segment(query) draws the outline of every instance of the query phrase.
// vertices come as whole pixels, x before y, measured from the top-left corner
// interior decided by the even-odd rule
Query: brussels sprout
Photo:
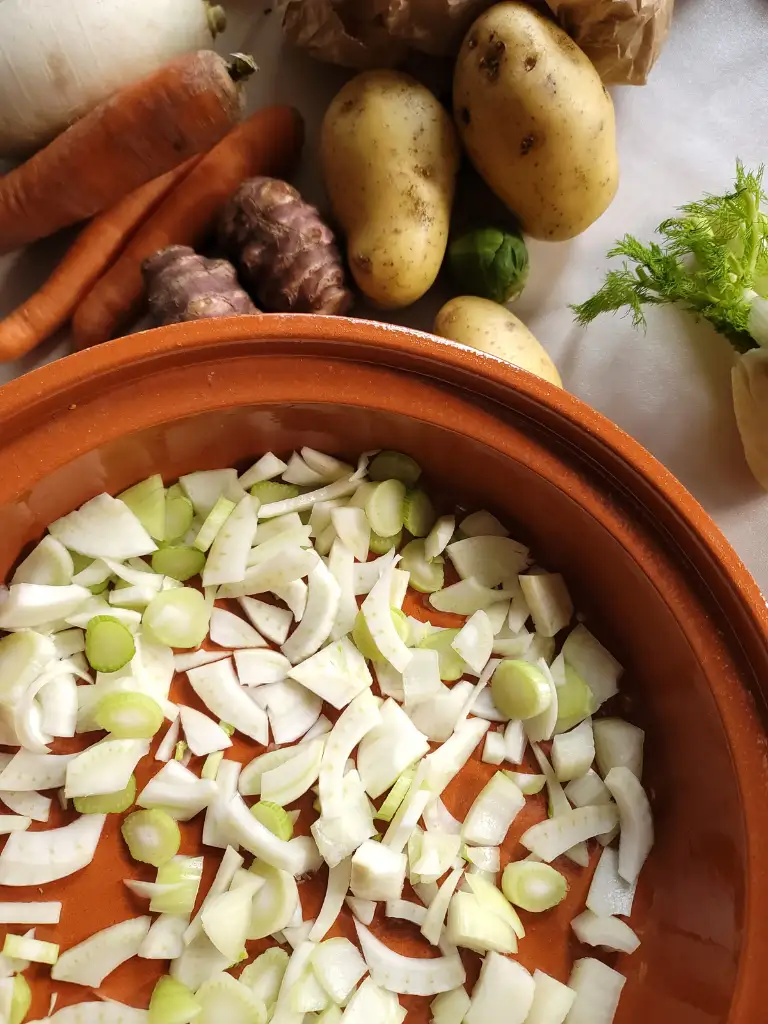
[[[492,228],[483,228],[470,231],[457,237],[451,244],[449,250],[449,261],[452,274],[462,293],[475,295],[503,304],[517,298],[521,293],[528,277],[529,263],[527,247],[521,235]]]

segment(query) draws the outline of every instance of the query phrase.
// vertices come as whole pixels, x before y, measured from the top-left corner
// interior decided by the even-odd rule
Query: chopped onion
[[[228,803],[224,820],[227,828],[237,840],[238,844],[270,865],[293,874],[298,873],[297,853],[289,847],[289,843],[279,839],[268,829],[254,818],[239,794],[235,794]]]
[[[100,494],[84,504],[81,508],[59,519],[49,526],[49,533],[69,550],[93,559],[107,557],[122,561],[128,558],[146,555],[156,550],[156,545],[135,515],[124,502],[107,494]]]
[[[573,780],[565,787],[565,794],[570,802],[575,806],[597,805],[610,803],[612,799],[611,794],[600,777],[594,770],[591,769],[581,777]]]
[[[216,796],[217,790],[215,782],[199,778],[175,760],[167,762],[147,784],[137,798],[137,802],[141,807],[166,809],[177,821],[188,821],[208,806]]]
[[[473,991],[470,1006],[465,1015],[465,1024],[524,1024],[532,1005],[534,996],[534,980],[521,964],[491,951],[485,958],[478,980]]]
[[[0,924],[9,925],[30,925],[59,924],[62,906],[61,902],[5,902],[0,904]]]
[[[653,821],[649,802],[646,793],[636,775],[628,768],[619,766],[612,769],[605,778],[605,784],[616,802],[621,830],[619,849],[619,874],[629,883],[635,883],[654,842],[654,834]]]
[[[346,896],[345,901],[357,920],[366,925],[370,925],[374,919],[376,907],[375,901],[361,899],[353,896]]]
[[[45,536],[26,558],[18,566],[11,579],[11,584],[26,583],[43,585],[64,586],[69,585],[73,580],[74,567],[72,557],[63,544],[51,536]]]
[[[199,1016],[203,1008],[201,1004],[194,996],[190,989],[177,980],[169,976],[163,976],[158,981],[152,993],[149,1008],[149,1020],[153,1022],[159,1021],[163,1024],[176,1024],[180,1021],[191,1021]]]
[[[465,819],[462,834],[465,842],[483,846],[499,846],[504,840],[511,824],[525,805],[525,798],[520,790],[510,778],[502,772],[496,772],[474,801]]]
[[[578,808],[532,826],[520,838],[521,844],[546,862],[550,862],[570,849],[578,843],[594,837],[613,828],[618,820],[618,814],[614,805]]]
[[[341,714],[328,737],[319,775],[319,791],[323,817],[339,817],[343,812],[343,780],[345,764],[352,751],[369,731],[381,724],[381,716],[377,702],[369,690],[365,690],[354,699]]]
[[[421,928],[426,918],[427,910],[425,906],[400,899],[387,901],[385,905],[385,916],[408,921]]]
[[[604,777],[615,767],[624,767],[630,770],[638,779],[642,779],[644,739],[645,735],[643,730],[621,719],[615,718],[598,719],[594,724],[594,740],[598,769]]]
[[[637,882],[629,883],[619,874],[619,853],[614,847],[607,846],[603,851],[594,874],[586,902],[588,909],[601,916],[618,915],[627,917],[631,915]]]
[[[266,1010],[264,1004],[252,990],[224,972],[220,972],[207,980],[195,993],[195,998],[203,1008],[201,1014],[194,1018],[199,1024],[216,1024],[226,1020],[228,1024],[257,1024],[265,1020]]]
[[[466,972],[457,953],[432,959],[411,958],[403,956],[386,946],[363,925],[355,920],[355,926],[365,959],[374,982],[389,991],[412,995],[431,996],[448,991],[463,984],[466,978]]]
[[[240,501],[244,492],[242,486],[238,483],[236,470],[229,468],[223,469],[200,471],[185,475],[179,478],[178,484],[192,503],[198,516],[206,519],[219,499],[224,496],[234,502]]]
[[[431,902],[420,930],[426,939],[433,945],[438,945],[442,934],[445,921],[451,899],[463,875],[464,867],[456,867],[447,877],[440,887],[437,894]]]
[[[562,575],[558,573],[531,573],[519,575],[519,581],[534,624],[535,632],[545,637],[553,637],[570,622],[573,614],[573,604]]]
[[[187,986],[190,990],[195,991],[201,987],[206,981],[233,965],[216,949],[205,934],[201,933],[192,940],[184,949],[183,954],[171,963],[170,972],[171,976]]]
[[[455,531],[456,522],[455,516],[447,515],[439,518],[435,523],[430,532],[425,540],[425,554],[427,558],[431,560],[435,558],[444,551],[451,539]]]
[[[483,872],[491,874],[496,874],[500,869],[500,851],[499,847],[482,847],[464,846],[462,853],[463,858]]]
[[[345,707],[364,690],[372,685],[372,677],[364,658],[347,637],[342,638],[328,645],[307,659],[289,669],[290,677],[339,710]]]
[[[567,1019],[567,1024],[613,1024],[622,990],[626,981],[625,977],[596,959],[585,958],[575,962],[567,987],[576,992],[576,997]]]
[[[283,764],[264,773],[261,778],[261,794],[263,799],[285,806],[295,801],[313,786],[318,778],[325,743],[323,739],[317,739],[304,744],[298,753]]]
[[[251,700],[247,692],[240,684],[235,674],[231,659],[227,659],[190,670],[187,677],[198,696],[215,717],[232,724],[241,732],[264,746],[269,742],[269,723],[266,713]]]
[[[473,690],[472,684],[465,680],[450,688],[441,685],[441,691],[432,696],[419,700],[417,704],[409,709],[408,713],[414,725],[431,741],[442,742],[448,739],[454,731],[461,717],[464,708]]]
[[[288,926],[300,904],[297,884],[293,874],[273,867],[262,861],[254,861],[249,871],[263,879],[265,884],[258,890],[253,899],[248,935],[249,940],[261,939]]]
[[[470,1005],[470,999],[464,987],[460,987],[437,996],[430,1004],[433,1024],[461,1024]]]
[[[56,656],[55,644],[51,638],[31,631],[24,631],[19,633],[11,634],[0,639],[0,701],[12,707],[26,690]]]
[[[533,975],[534,987],[534,996],[528,1016],[524,1024],[564,1024],[576,996],[574,991],[540,970],[536,970]]]
[[[151,918],[146,916],[126,920],[96,933],[77,945],[70,948],[59,957],[51,972],[52,979],[97,988],[102,984],[103,980],[124,962],[136,955],[150,928]]]
[[[437,797],[429,802],[424,812],[423,817],[427,830],[441,832],[447,834],[460,835],[462,824],[450,813],[441,799]]]
[[[173,960],[182,955],[185,943],[183,937],[189,922],[188,917],[184,915],[162,914],[156,918],[138,950],[137,954],[140,958],[158,960]]]
[[[241,685],[251,687],[267,685],[282,681],[288,673],[291,667],[290,663],[286,657],[279,652],[269,649],[240,649],[233,652],[238,677]]]
[[[215,782],[216,794],[214,800],[210,803],[206,812],[202,837],[203,844],[225,849],[229,846],[237,847],[236,837],[227,824],[229,802],[238,791],[239,779],[242,767],[239,761],[223,759],[217,769]]]
[[[243,970],[239,979],[241,983],[247,985],[249,989],[263,1001],[269,1014],[273,1008],[278,996],[280,987],[289,961],[289,956],[285,951],[277,947],[271,947],[261,954]]]
[[[482,954],[491,951],[507,954],[517,952],[517,937],[515,931],[507,921],[495,914],[472,893],[460,891],[453,895],[449,907],[446,933],[449,942],[455,946],[461,946]],[[477,876],[466,875],[467,881]]]
[[[149,752],[149,741],[140,739],[112,739],[108,737],[86,749],[75,757],[67,766],[65,784],[65,797],[71,798],[115,793],[125,789],[138,763]]]
[[[352,863],[349,859],[345,859],[329,870],[328,882],[325,897],[319,913],[308,935],[309,940],[313,942],[321,942],[335,922],[342,908],[350,883]]]
[[[587,718],[573,729],[555,736],[553,740],[551,753],[553,766],[560,782],[566,782],[583,777],[589,769],[595,757],[595,742],[591,719]]]
[[[634,931],[624,922],[617,917],[596,915],[592,910],[588,909],[572,920],[571,925],[574,933],[579,941],[585,944],[601,947],[616,952],[631,954],[639,947],[640,941]]]
[[[351,877],[349,885],[353,894],[359,898],[377,901],[399,899],[404,885],[406,866],[406,855],[381,843],[366,839],[357,849],[351,859]]]
[[[616,660],[590,632],[585,626],[578,624],[565,640],[562,651],[565,660],[588,685],[599,705],[618,693],[618,683],[623,671],[622,667]]]
[[[294,665],[316,653],[329,637],[334,623],[340,599],[340,587],[333,576],[323,562],[318,560],[310,571],[308,577],[308,593],[306,607],[303,618],[291,636],[282,646],[283,653]]]
[[[461,839],[460,835],[453,833],[448,834],[439,832],[413,833],[419,836],[418,848],[411,864],[411,874],[419,877],[420,881],[436,881],[444,875],[447,870],[456,865],[461,845]]]
[[[304,974],[316,949],[316,944],[308,941],[302,941],[294,950],[286,969],[281,985],[271,1024],[301,1024],[304,1015],[292,1009],[292,998],[294,988]]]
[[[503,733],[489,731],[486,735],[482,756],[482,761],[487,764],[498,765],[502,764],[505,759],[506,753],[506,747]]]
[[[217,949],[232,962],[235,962],[244,948],[250,926],[253,896],[265,885],[264,879],[248,872],[241,872],[241,880],[236,886],[207,900],[200,913],[200,922],[205,933]]]
[[[105,815],[94,814],[81,816],[68,825],[61,828],[38,832],[17,832],[10,835],[0,855],[0,885],[15,886],[41,885],[71,875],[91,863],[106,819]]]

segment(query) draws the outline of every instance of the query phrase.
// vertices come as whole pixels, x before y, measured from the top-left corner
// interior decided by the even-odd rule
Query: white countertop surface
[[[659,458],[695,495],[721,527],[763,589],[768,594],[768,498],[753,480],[745,463],[735,425],[730,394],[731,347],[708,327],[672,309],[651,311],[647,334],[638,333],[623,318],[603,317],[585,331],[575,326],[568,305],[588,297],[601,282],[605,269],[604,251],[627,231],[647,240],[656,226],[678,206],[706,192],[723,193],[733,182],[736,156],[752,167],[768,158],[768,103],[765,98],[765,61],[768,50],[768,5],[762,0],[677,0],[673,31],[647,87],[614,89],[622,178],[617,198],[602,219],[578,239],[565,244],[530,243],[531,279],[515,309],[556,359],[567,388],[615,421]],[[256,56],[262,70],[249,91],[253,107],[274,100],[298,105],[307,119],[309,131],[304,166],[296,183],[310,200],[322,202],[322,189],[314,169],[317,129],[325,106],[344,79],[343,73],[293,53],[281,53],[276,16],[259,17],[260,0],[227,0],[232,24],[221,44],[226,50],[247,49]],[[0,260],[0,315],[25,298],[53,264],[65,243],[56,240]],[[18,364],[0,367],[0,383],[68,352],[67,339],[59,337]],[[432,296],[393,320],[428,330],[443,296]]]

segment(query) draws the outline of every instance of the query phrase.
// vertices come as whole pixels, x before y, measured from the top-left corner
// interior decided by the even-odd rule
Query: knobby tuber
[[[175,245],[160,251],[144,263],[143,272],[147,288],[150,312],[159,326],[233,315],[239,315],[259,312],[239,284],[236,269],[225,259],[206,259],[187,246]]]
[[[333,233],[322,220],[317,210],[303,200],[298,191],[285,181],[267,177],[255,177],[243,183],[222,212],[219,227],[219,240],[223,249],[238,268],[243,282],[261,307],[270,312],[297,312],[342,315],[351,307],[352,296],[345,284],[345,274]]]

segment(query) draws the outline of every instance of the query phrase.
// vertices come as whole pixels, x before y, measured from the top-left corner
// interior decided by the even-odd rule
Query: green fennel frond
[[[636,327],[645,327],[644,306],[650,304],[679,303],[684,308],[708,320],[741,350],[753,344],[746,332],[753,286],[762,277],[768,284],[768,217],[760,208],[767,201],[762,186],[764,170],[748,171],[737,161],[735,186],[731,192],[720,196],[707,195],[680,208],[676,217],[665,220],[656,230],[660,240],[644,245],[633,236],[626,235],[607,254],[607,258],[624,257],[623,267],[609,271],[601,289],[584,303],[572,307],[579,323],[586,324],[602,313],[625,309]]]

